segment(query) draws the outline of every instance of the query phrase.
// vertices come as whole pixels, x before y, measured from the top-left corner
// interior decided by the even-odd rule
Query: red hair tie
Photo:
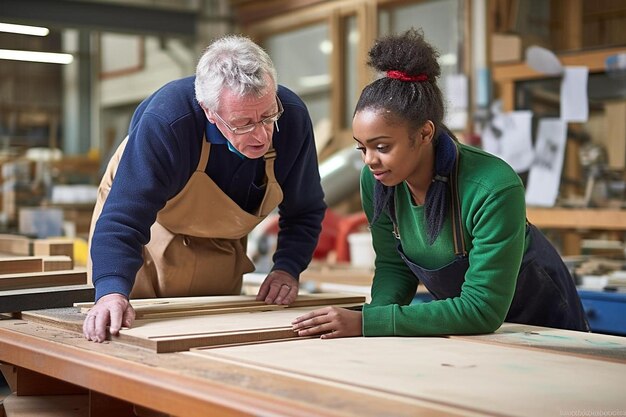
[[[395,70],[390,70],[386,72],[388,78],[397,79],[402,81],[411,82],[422,82],[428,80],[428,76],[423,73],[413,76],[401,71]]]

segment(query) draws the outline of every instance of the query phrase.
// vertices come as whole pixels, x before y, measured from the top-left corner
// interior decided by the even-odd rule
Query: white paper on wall
[[[567,66],[564,70],[561,85],[561,89],[560,118],[565,121],[574,122],[586,122],[588,119],[588,97],[587,93],[588,77],[588,68],[583,66]]]
[[[445,125],[452,130],[459,129],[465,129],[467,125],[468,111],[468,80],[464,73],[446,76],[446,96],[447,104]]]
[[[532,146],[531,133],[532,111],[515,111],[507,113],[497,113],[494,117],[490,126],[483,131],[482,138],[483,149],[499,157],[505,161],[518,173],[527,171],[530,167],[534,158],[534,154]]]
[[[536,143],[535,148],[535,158],[531,167],[527,183],[526,194],[526,201],[527,205],[545,206],[554,206],[558,194],[565,152],[567,128],[567,124],[564,120],[558,119],[542,119],[539,123]]]

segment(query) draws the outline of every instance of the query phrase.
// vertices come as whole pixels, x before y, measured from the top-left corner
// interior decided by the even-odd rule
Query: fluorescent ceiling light
[[[0,32],[6,32],[13,33],[30,35],[39,36],[47,36],[49,33],[49,29],[44,27],[29,26],[25,25],[20,25],[4,23],[0,23]]]
[[[70,54],[64,53],[56,53],[40,52],[17,50],[12,50],[0,49],[0,59],[1,59],[36,62],[48,63],[67,64],[71,63],[74,57]]]
[[[329,40],[322,40],[324,41],[320,42],[319,47],[320,51],[325,54],[328,55],[332,52],[333,46],[331,41]]]
[[[330,85],[331,78],[329,74],[319,74],[321,75],[302,76],[298,79],[300,86],[306,88],[313,88],[326,86]]]

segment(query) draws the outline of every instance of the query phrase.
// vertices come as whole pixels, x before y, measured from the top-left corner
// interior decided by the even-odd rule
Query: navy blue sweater
[[[93,263],[93,281],[96,288],[96,300],[107,294],[120,293],[128,296],[133,286],[136,274],[143,262],[142,247],[150,240],[150,228],[165,203],[182,190],[199,162],[203,133],[212,144],[206,172],[219,187],[244,210],[251,213],[259,206],[265,191],[262,186],[266,168],[263,158],[247,159],[229,150],[227,141],[217,128],[207,120],[194,95],[194,76],[168,83],[141,103],[134,113],[129,130],[129,139],[118,168],[112,187],[95,228],[91,246],[91,255]],[[284,270],[297,278],[310,261],[318,239],[325,210],[311,122],[305,105],[296,94],[281,86],[277,90],[285,111],[278,123],[279,131],[274,129],[273,142],[277,155],[275,162],[275,174],[285,196],[279,206],[280,228],[273,269]]]

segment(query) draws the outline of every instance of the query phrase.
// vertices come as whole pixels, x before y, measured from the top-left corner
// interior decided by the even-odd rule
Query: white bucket
[[[368,231],[363,233],[355,233],[349,234],[347,238],[349,243],[350,257],[351,265],[357,267],[369,268],[373,269],[374,267],[375,253],[373,247],[371,234]]]

